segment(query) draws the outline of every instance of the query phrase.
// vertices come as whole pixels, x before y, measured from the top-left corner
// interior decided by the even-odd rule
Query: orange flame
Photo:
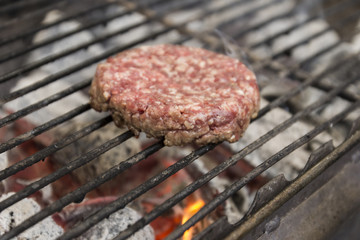
[[[182,220],[182,224],[183,224],[195,214],[198,212],[201,207],[205,205],[205,202],[201,199],[200,199],[195,202],[187,206],[184,210],[184,214]],[[190,229],[185,232],[183,236],[183,240],[191,240],[193,231],[193,227],[190,228]]]

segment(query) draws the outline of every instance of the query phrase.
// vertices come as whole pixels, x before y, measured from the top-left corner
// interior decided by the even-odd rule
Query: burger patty
[[[202,145],[226,140],[230,142],[237,141],[246,129],[252,117],[256,117],[259,107],[260,97],[255,75],[238,60],[200,48],[175,45],[159,45],[155,46],[145,46],[125,51],[98,65],[90,90],[91,106],[98,111],[110,111],[116,124],[121,127],[125,125],[137,135],[142,131],[148,136],[157,138],[164,137],[164,145],[182,145],[193,142]]]

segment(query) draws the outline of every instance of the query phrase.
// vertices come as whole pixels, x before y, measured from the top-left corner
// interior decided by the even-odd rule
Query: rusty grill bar
[[[337,96],[351,103],[346,109],[324,122],[317,124],[315,128],[302,137],[287,146],[253,169],[250,173],[234,182],[227,189],[216,196],[187,221],[170,234],[166,239],[177,239],[188,229],[210,213],[252,180],[294,151],[345,118],[359,108],[359,95],[349,90],[349,86],[360,80],[359,61],[357,53],[336,61],[320,73],[314,74],[308,71],[308,67],[316,60],[333,50],[341,44],[341,40],[323,49],[317,50],[311,55],[297,62],[295,67],[287,67],[280,59],[296,48],[333,30],[330,26],[295,42],[264,58],[257,57],[254,51],[263,45],[268,45],[285,34],[296,30],[306,24],[323,17],[312,12],[305,20],[294,24],[260,41],[243,46],[243,50],[247,53],[255,72],[265,69],[286,71],[283,75],[300,83],[288,92],[274,99],[270,99],[269,104],[261,108],[257,118],[253,122],[260,119],[273,109],[284,106],[289,100],[311,86],[328,92],[322,99],[301,110],[296,112],[290,117],[220,164],[168,199],[118,235],[115,239],[125,239],[148,224],[224,171],[300,120],[331,102]],[[223,47],[223,42],[211,32],[196,33],[188,28],[189,24],[249,3],[249,0],[234,1],[212,9],[206,8],[206,1],[165,1],[161,0],[128,2],[122,0],[110,2],[100,1],[94,6],[86,6],[90,1],[83,0],[86,9],[74,13],[70,13],[53,22],[40,25],[22,32],[17,32],[0,40],[0,49],[6,48],[8,44],[27,38],[32,37],[40,31],[89,14],[95,11],[101,11],[118,4],[124,8],[121,12],[88,22],[77,28],[42,41],[1,55],[0,62],[2,64],[26,57],[33,51],[85,30],[107,23],[114,19],[136,13],[141,14],[144,19],[119,30],[97,36],[86,42],[80,42],[75,46],[22,65],[0,75],[0,84],[16,81],[20,77],[47,64],[114,37],[125,34],[138,27],[151,24],[159,24],[163,27],[133,41],[109,48],[100,54],[85,59],[81,62],[46,77],[31,85],[0,96],[0,107],[5,104],[70,75],[95,64],[119,52],[148,42],[175,30],[182,37],[171,43],[182,44],[195,39],[211,50],[220,51]],[[104,183],[110,180],[164,147],[161,141],[150,146],[100,175],[81,187],[57,200],[0,237],[0,239],[11,239],[47,217],[61,210],[70,203],[82,201],[87,193]],[[211,144],[199,148],[111,203],[63,234],[59,239],[71,239],[80,235],[103,219],[120,209],[195,161],[200,157],[216,148],[218,144]],[[132,137],[132,133],[128,131],[94,148],[89,148],[87,153],[75,159],[68,165],[30,184],[22,190],[0,202],[0,212],[32,194]],[[101,131],[102,127],[111,122],[111,117],[105,116],[7,168],[0,171],[0,181],[4,180],[95,131]],[[87,102],[25,133],[0,144],[1,154],[90,110],[90,106]],[[52,9],[66,7],[69,1],[59,1],[50,3],[38,0],[29,2],[25,1],[9,2],[0,7],[0,12],[19,11],[30,6],[39,8],[25,15],[3,22],[0,29],[17,26],[33,16],[43,14]],[[11,123],[89,86],[92,79],[85,79],[66,89],[8,115],[0,119],[0,127],[5,127]],[[236,40],[241,38],[278,20],[285,20],[298,12],[296,7],[290,10],[235,32],[230,36]],[[217,26],[220,30],[242,21],[254,14],[284,1],[272,0],[243,13],[235,18],[221,22]],[[183,22],[172,22],[167,18],[170,13],[193,8],[204,8],[196,17],[192,17]],[[345,11],[357,3],[353,0],[345,0],[323,10],[324,16],[330,16],[340,11]],[[360,141],[357,128],[333,152],[343,148],[349,149]],[[341,75],[340,84],[332,86],[324,83],[322,79],[340,72],[345,73]],[[360,16],[359,12],[338,20],[339,26],[355,20]],[[251,212],[231,228],[231,230],[247,224],[247,220],[257,213]],[[194,238],[199,239],[224,219],[220,219]]]

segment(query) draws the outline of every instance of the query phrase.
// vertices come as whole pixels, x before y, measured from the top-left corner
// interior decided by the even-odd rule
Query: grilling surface
[[[1,240],[17,236],[48,217],[70,209],[75,204],[87,204],[89,199],[102,199],[85,219],[66,229],[59,239],[79,237],[102,220],[114,215],[121,210],[130,216],[134,204],[159,186],[168,182],[180,173],[190,178],[180,190],[169,195],[151,209],[136,216],[129,226],[115,233],[116,239],[125,239],[195,196],[201,196],[206,203],[194,216],[176,226],[166,239],[175,239],[204,219],[216,219],[192,237],[198,239],[224,237],[240,226],[247,226],[247,220],[280,192],[275,192],[269,197],[251,202],[259,188],[266,183],[270,184],[280,174],[284,174],[289,182],[279,183],[280,191],[305,177],[307,171],[326,156],[336,158],[359,141],[359,66],[357,32],[350,27],[358,21],[359,11],[353,11],[359,4],[355,1],[341,1],[325,0],[312,4],[308,1],[202,1],[90,1],[78,1],[70,5],[70,1],[39,1],[0,1],[0,11],[4,13],[1,28],[0,53],[1,145],[1,190],[6,198],[1,200],[0,209],[2,213],[17,203],[34,197],[43,199],[49,184],[54,188],[59,179],[69,178],[77,183],[58,190],[61,194],[48,202],[42,202],[41,210],[33,213],[21,222],[2,233]],[[111,130],[112,120],[110,116],[97,113],[89,107],[88,90],[96,64],[117,53],[138,46],[160,43],[181,44],[206,48],[239,59],[247,64],[256,74],[261,88],[262,104],[258,116],[250,123],[249,131],[239,142],[231,144],[226,143],[168,148],[160,141],[143,137],[136,138],[125,128],[122,133]],[[20,173],[55,160],[54,168],[43,170],[43,174],[25,184],[14,195],[5,195],[14,178]],[[169,154],[176,160],[162,165],[155,175],[135,174],[156,158],[168,158]],[[229,182],[225,187],[210,195],[204,194],[222,173]],[[117,160],[104,169],[94,169],[95,162],[109,162],[110,154],[118,154]],[[234,203],[238,215],[232,219],[226,212],[230,202]],[[234,196],[240,193],[249,196],[247,206],[240,204]],[[36,147],[27,155],[21,154],[25,147],[35,143]],[[214,231],[224,220],[216,214],[228,217],[221,231]],[[318,160],[309,167],[306,163],[310,156]],[[341,25],[350,28],[345,34],[338,29]],[[316,155],[318,149],[325,149],[325,155]],[[333,148],[324,147],[328,141],[332,141]],[[127,189],[125,179],[131,179]]]

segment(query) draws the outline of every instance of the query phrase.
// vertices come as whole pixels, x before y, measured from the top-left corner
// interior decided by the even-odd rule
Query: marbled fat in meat
[[[136,135],[143,130],[148,136],[157,138],[164,137],[165,145],[182,145],[194,142],[201,145],[213,142],[227,141],[232,142],[236,141],[240,138],[250,122],[251,117],[255,117],[258,111],[260,97],[255,75],[243,64],[239,61],[230,57],[199,48],[176,45],[158,45],[156,46],[145,46],[128,50],[110,58],[104,63],[99,64],[90,90],[91,104],[93,108],[99,111],[110,111],[116,124],[120,126],[127,125]]]

